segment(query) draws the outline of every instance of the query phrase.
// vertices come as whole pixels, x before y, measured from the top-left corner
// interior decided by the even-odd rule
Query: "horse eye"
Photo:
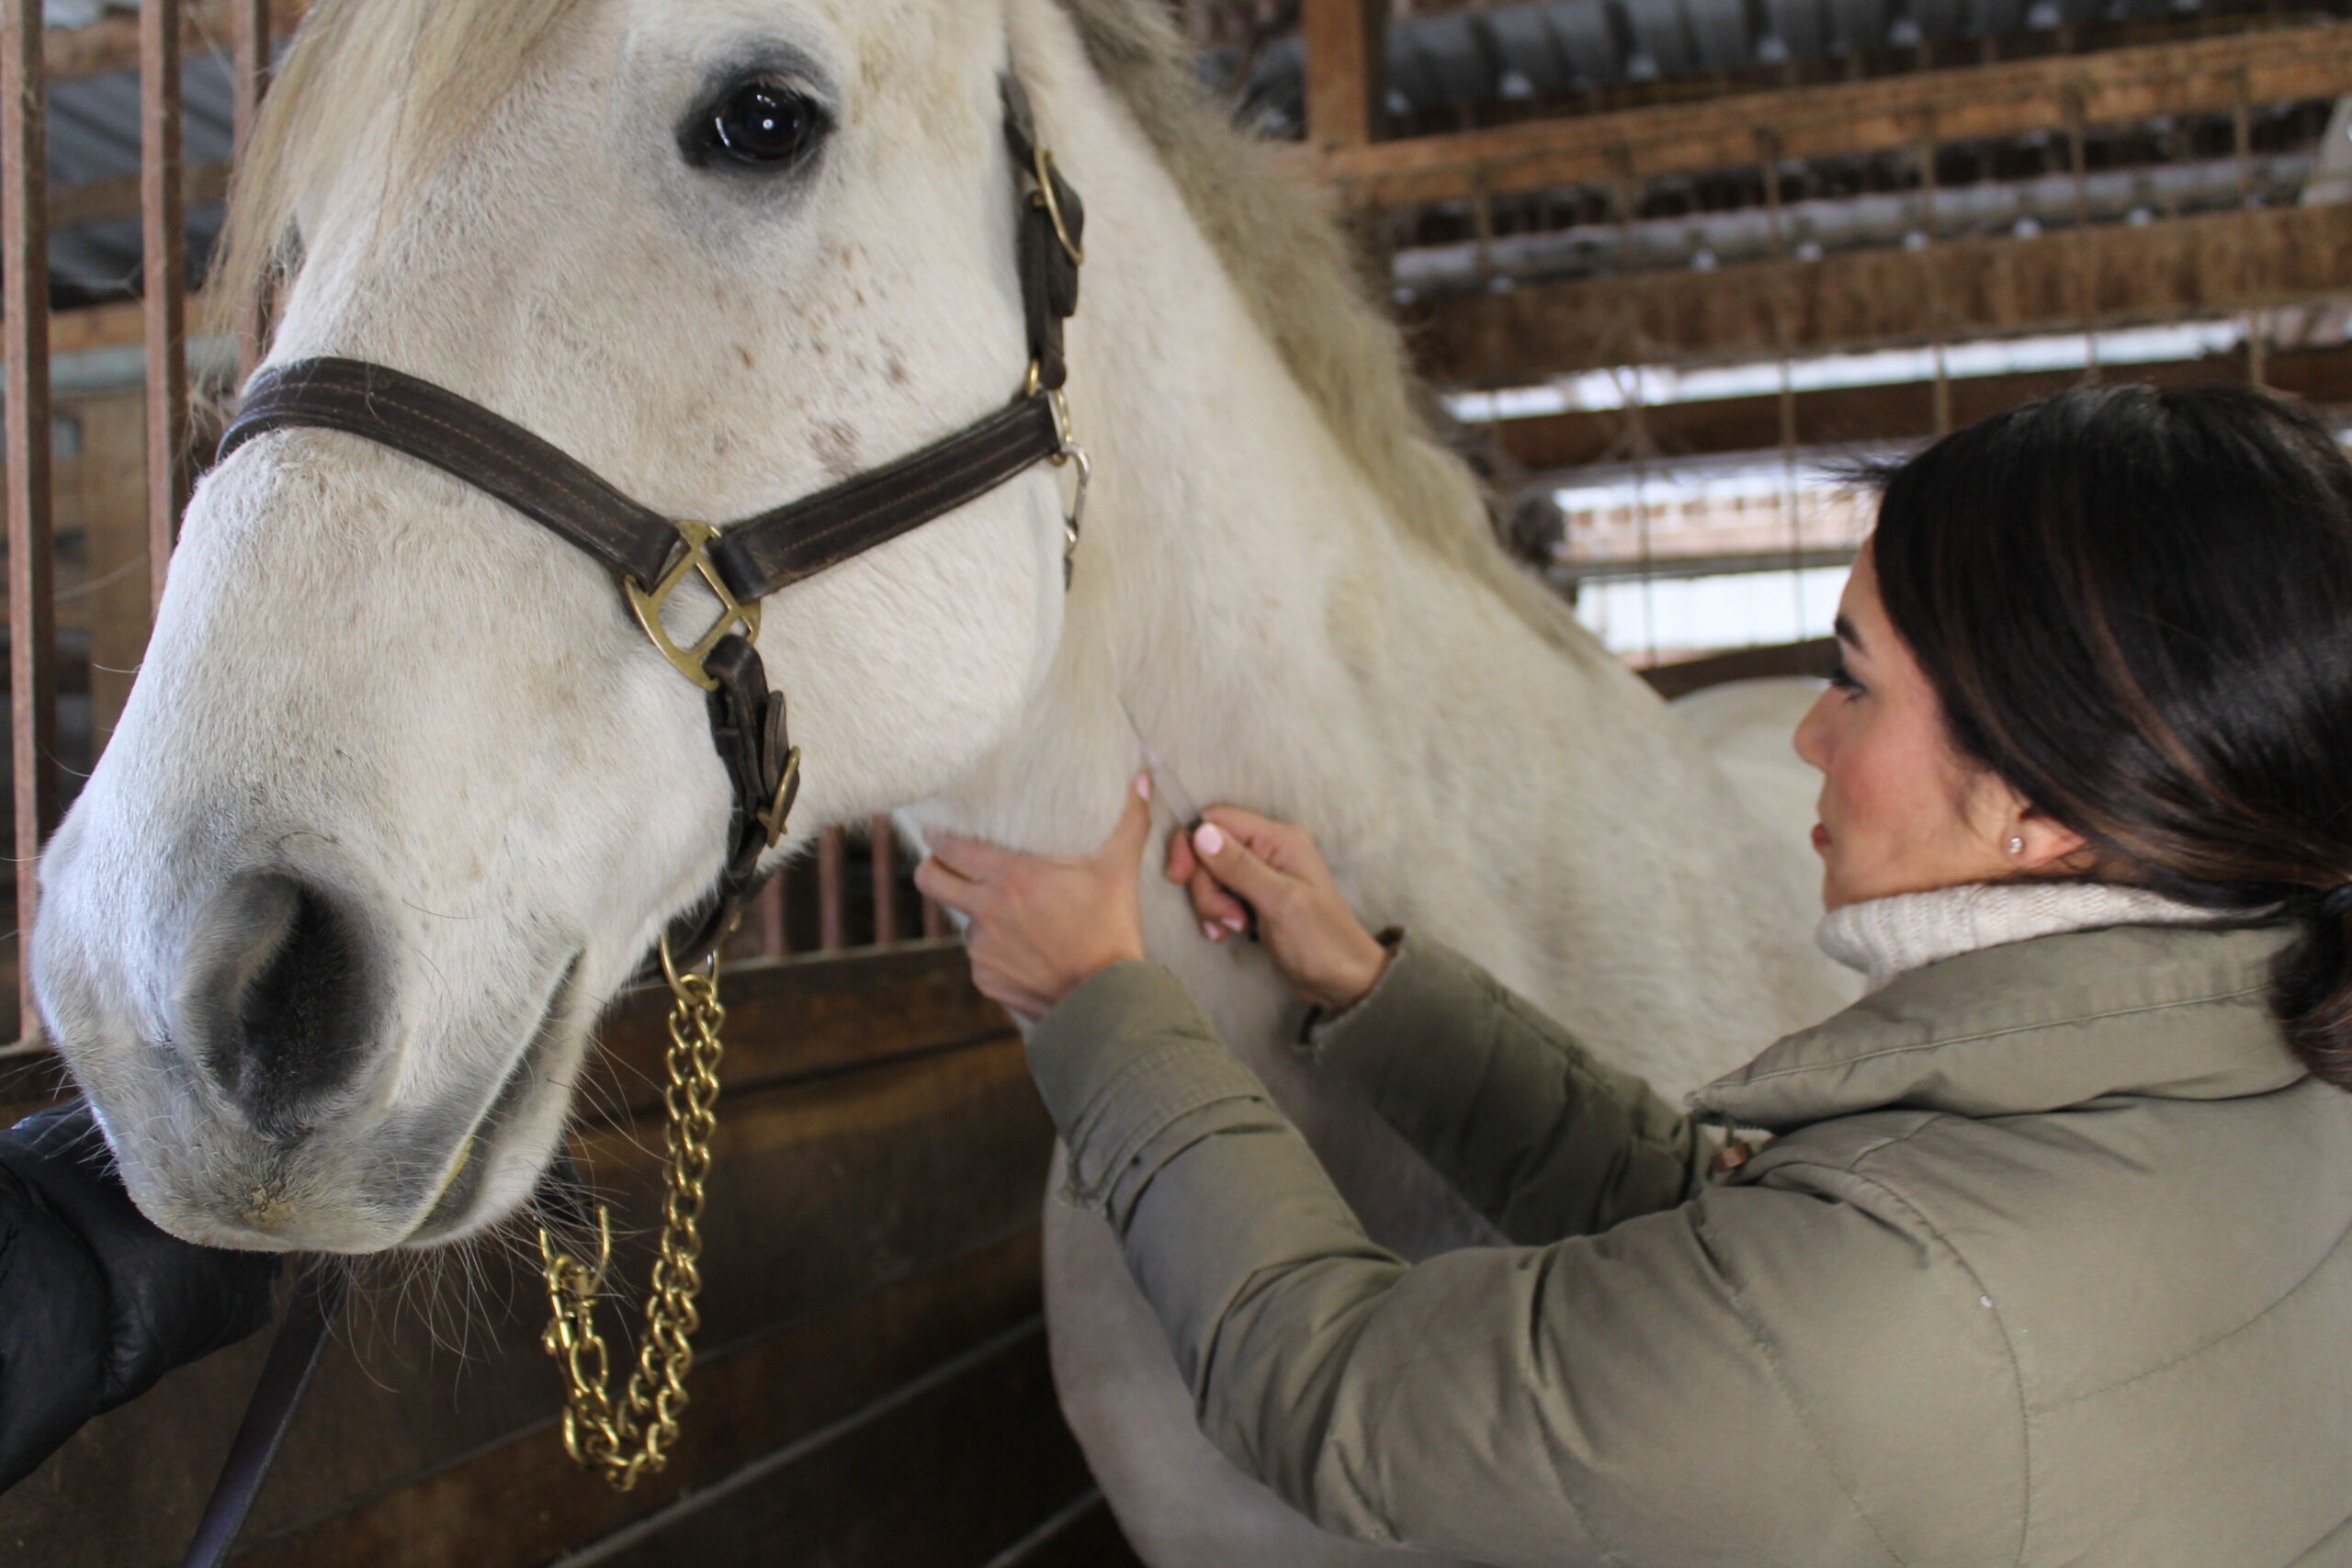
[[[822,110],[805,95],[773,82],[752,81],[733,88],[714,109],[707,130],[718,149],[742,164],[773,165],[796,161],[817,141],[826,127]]]

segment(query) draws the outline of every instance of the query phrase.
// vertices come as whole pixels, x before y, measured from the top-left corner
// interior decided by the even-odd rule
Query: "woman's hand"
[[[1248,929],[1246,904],[1257,913],[1257,932],[1278,970],[1306,1001],[1329,1011],[1345,1009],[1363,998],[1383,975],[1390,953],[1355,916],[1306,829],[1234,807],[1210,807],[1193,834],[1171,836],[1165,874],[1170,881],[1187,885],[1204,934],[1212,942]]]
[[[927,834],[931,853],[916,869],[915,884],[927,897],[967,917],[967,947],[975,984],[981,992],[1030,1022],[1044,1016],[1081,983],[1115,962],[1144,957],[1137,893],[1139,864],[1149,834],[1148,778],[1139,776],[1118,824],[1104,843],[1089,856],[1071,859],[1036,856],[943,833]]]

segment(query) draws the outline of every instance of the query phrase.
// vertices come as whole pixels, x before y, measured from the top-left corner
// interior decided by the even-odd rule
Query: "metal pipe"
[[[141,0],[140,10],[143,339],[145,349],[147,536],[152,601],[159,604],[187,491],[188,384],[186,347],[187,272],[179,0]]]
[[[267,84],[271,47],[271,30],[268,0],[231,0],[231,59],[232,76],[232,163],[242,161],[249,148]],[[265,292],[237,323],[237,380],[241,386],[260,362],[267,338],[269,304]]]
[[[874,910],[874,940],[876,946],[889,946],[898,942],[896,841],[893,822],[887,813],[873,817],[869,830],[872,897]]]
[[[56,700],[48,283],[46,81],[41,0],[0,0],[0,333],[6,346],[6,439],[14,830],[20,1037],[37,1030],[27,962],[37,902],[36,859],[56,808]]]
[[[820,949],[829,953],[846,948],[845,886],[846,846],[843,832],[838,828],[827,828],[820,836],[817,859],[820,913]]]

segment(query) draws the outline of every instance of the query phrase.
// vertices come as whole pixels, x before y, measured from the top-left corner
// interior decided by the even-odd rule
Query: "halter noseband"
[[[1031,364],[1021,391],[1009,405],[920,450],[815,494],[727,527],[664,517],[624,494],[569,454],[499,414],[432,383],[380,365],[335,356],[292,361],[257,375],[219,446],[219,459],[269,431],[306,426],[355,434],[428,463],[494,497],[595,558],[616,575],[632,615],[656,649],[707,694],[709,727],[733,795],[728,856],[709,903],[665,937],[668,959],[683,972],[715,951],[762,880],[757,861],[782,838],[799,783],[799,750],[789,742],[784,694],[771,690],[755,644],[763,599],[949,513],[1041,462],[1076,466],[1078,491],[1065,519],[1065,576],[1082,517],[1089,462],[1069,434],[1062,326],[1077,307],[1083,204],[1036,137],[1024,91],[1010,74],[1002,80],[1003,126],[1021,197],[1016,252]],[[688,578],[699,579],[719,601],[718,616],[690,644],[673,640],[661,617],[666,601]]]

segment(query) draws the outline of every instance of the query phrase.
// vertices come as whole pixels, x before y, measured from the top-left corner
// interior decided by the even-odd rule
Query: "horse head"
[[[44,1026],[95,1102],[141,1209],[183,1237],[230,1247],[364,1251],[462,1237],[525,1200],[559,1138],[596,1012],[720,870],[732,797],[695,689],[634,626],[612,573],[498,502],[417,461],[336,431],[297,428],[240,446],[196,491],[141,675],[106,752],[42,861],[34,968]],[[856,0],[329,0],[295,44],[241,180],[221,293],[274,272],[283,297],[270,362],[333,355],[430,379],[528,428],[664,516],[727,523],[879,466],[1004,404],[1028,361],[1014,254],[1015,175],[1000,126],[1009,22],[998,6]],[[1042,469],[770,601],[758,645],[808,759],[794,834],[928,795],[980,763],[1016,723],[1052,660],[1065,612],[1060,496]],[[689,586],[673,613],[698,626],[716,603]]]

